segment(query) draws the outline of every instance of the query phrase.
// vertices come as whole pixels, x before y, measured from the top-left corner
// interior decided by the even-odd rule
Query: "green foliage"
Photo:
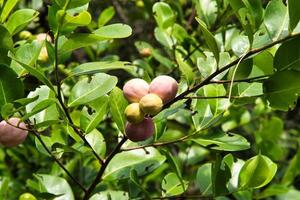
[[[0,120],[19,116],[27,125],[29,134],[25,142],[14,148],[6,148],[0,145],[0,199],[14,200],[24,193],[30,193],[38,199],[91,199],[186,199],[192,198],[227,199],[298,199],[300,192],[297,187],[299,174],[300,153],[299,146],[299,111],[298,98],[300,90],[299,72],[300,44],[299,2],[295,0],[282,1],[278,0],[263,1],[257,0],[202,0],[160,1],[148,0],[126,1],[66,0],[43,1],[39,0],[0,0]],[[159,75],[169,75],[178,81],[178,93],[176,98],[165,104],[161,112],[152,117],[155,124],[155,135],[144,141],[136,142],[129,141],[125,134],[126,120],[124,111],[129,102],[125,98],[121,89],[129,79],[137,77],[149,82]]]

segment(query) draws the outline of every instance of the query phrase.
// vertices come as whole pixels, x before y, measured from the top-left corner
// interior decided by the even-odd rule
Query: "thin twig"
[[[119,153],[122,146],[127,140],[127,138],[125,135],[117,145],[114,150],[110,153],[104,161],[100,168],[100,169],[96,177],[92,183],[91,185],[86,192],[84,197],[83,200],[88,200],[91,195],[93,191],[96,187],[101,181],[103,175],[105,171],[105,170],[109,163],[116,154]]]
[[[184,97],[184,99],[220,99],[225,98],[223,99],[229,98],[229,95],[224,95],[222,96],[194,96]],[[245,96],[230,96],[231,99],[240,99],[251,98],[262,97],[263,95],[263,94],[261,95]]]

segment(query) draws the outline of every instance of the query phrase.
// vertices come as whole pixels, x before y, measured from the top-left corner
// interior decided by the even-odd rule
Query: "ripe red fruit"
[[[20,129],[20,128],[26,129],[26,124],[23,122],[19,123],[21,119],[13,117],[8,120],[9,124],[4,120],[0,122],[0,144],[1,144],[7,147],[13,147],[18,145],[22,143],[26,138],[28,134],[28,131]],[[14,127],[15,126],[17,126],[21,128]]]
[[[151,84],[150,82],[149,93],[153,93],[158,95],[163,101],[164,105],[165,104],[169,102],[176,97],[176,96],[178,89],[178,85],[177,81],[173,78],[169,76],[163,75],[161,75],[152,80]]]
[[[137,124],[133,124],[127,121],[125,133],[128,138],[128,139],[134,142],[141,141],[143,141],[151,137],[154,133],[155,128],[154,125],[152,118],[148,117],[145,117],[143,121]]]
[[[123,92],[124,96],[128,101],[132,103],[136,102],[136,103],[140,101],[141,98],[147,94],[148,94],[149,86],[149,84],[145,81],[143,79],[135,78],[133,79],[132,79],[127,82],[126,83],[123,88]]]

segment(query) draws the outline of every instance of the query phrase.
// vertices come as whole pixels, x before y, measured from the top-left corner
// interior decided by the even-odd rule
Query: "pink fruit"
[[[22,143],[26,138],[28,134],[28,131],[20,129],[20,128],[26,129],[26,124],[23,122],[19,123],[21,119],[13,117],[8,120],[9,124],[4,120],[0,122],[0,144],[1,144],[7,147],[13,147],[18,145]],[[15,126],[17,126],[21,128],[14,127]]]
[[[155,130],[154,125],[152,118],[148,117],[145,117],[143,121],[137,124],[133,124],[129,122],[127,122],[126,127],[126,131],[125,131],[127,136],[130,140],[135,142],[139,141],[143,141],[147,139],[153,135]]]
[[[137,78],[133,78],[135,79],[132,79],[127,82],[126,83],[123,88],[123,92],[124,96],[128,101],[132,103],[135,102],[139,102],[141,98],[147,94],[148,94],[149,86],[149,84],[145,81],[141,79]]]
[[[163,101],[164,105],[165,104],[169,102],[176,97],[176,96],[178,89],[178,85],[177,81],[173,78],[169,76],[163,75],[161,75],[152,80],[151,84],[150,82],[149,93],[153,93],[158,95]]]

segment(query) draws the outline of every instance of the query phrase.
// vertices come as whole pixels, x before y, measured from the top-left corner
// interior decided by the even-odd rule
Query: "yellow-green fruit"
[[[44,45],[44,47],[42,47],[40,53],[38,57],[38,60],[42,62],[47,62],[48,60],[48,54],[47,49]]]
[[[149,94],[148,94],[143,97],[142,98],[139,103],[141,110],[146,114],[154,115],[160,112],[163,106],[163,102],[161,98],[158,95],[151,93]]]
[[[26,40],[30,38],[31,36],[32,38],[32,36],[31,32],[24,30],[26,31],[21,31],[19,34],[20,39],[22,39]]]
[[[20,197],[19,195],[19,200],[38,200],[34,197],[36,196],[34,196],[30,193],[23,193]]]
[[[127,119],[127,121],[129,121],[131,123],[135,124],[141,122],[144,118],[144,114],[140,108],[139,105],[139,103],[133,103],[129,105],[128,105],[125,110],[125,115]]]

